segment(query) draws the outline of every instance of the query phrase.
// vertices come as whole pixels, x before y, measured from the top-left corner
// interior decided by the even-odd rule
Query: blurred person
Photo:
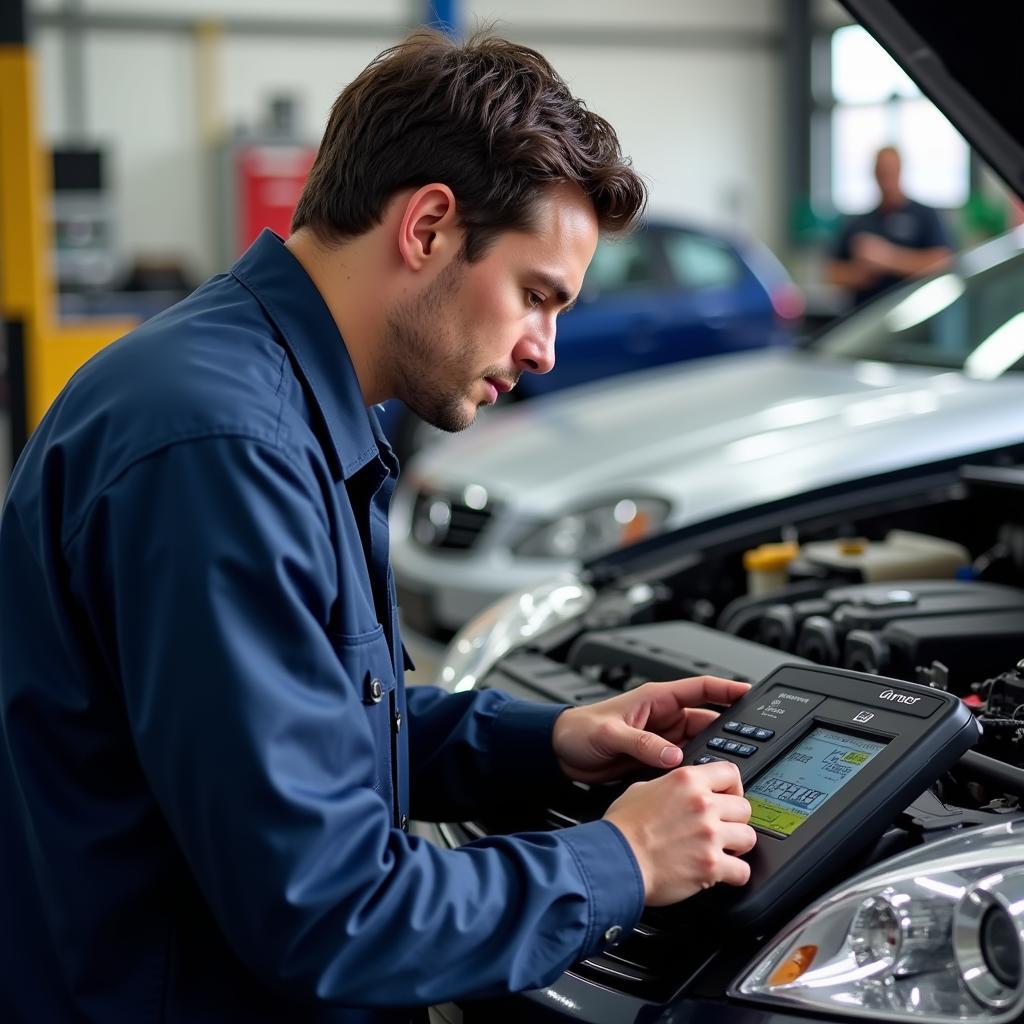
[[[672,904],[716,883],[744,884],[754,835],[735,764],[679,768],[683,744],[716,716],[699,704],[732,704],[747,685],[709,677],[645,685],[599,705],[569,709],[518,701],[502,693],[406,689],[386,519],[397,468],[372,406],[394,395],[435,426],[460,431],[525,372],[546,373],[554,363],[555,317],[575,301],[601,229],[625,229],[644,207],[645,187],[623,158],[612,126],[583,107],[539,53],[484,34],[462,44],[423,30],[378,57],[337,98],[287,242],[266,231],[232,267],[80,368],[32,436],[13,474],[0,527],[0,703],[3,936],[0,1000],[9,1021],[377,1021],[422,1019],[425,1004],[547,985],[570,965],[625,936],[645,905]],[[628,787],[601,820],[554,833],[493,837],[445,852],[408,832],[408,817],[454,821],[511,801],[541,802],[559,780],[609,781],[641,768],[656,776]]]
[[[899,282],[939,270],[950,263],[953,248],[946,227],[937,211],[906,196],[901,187],[901,158],[896,148],[887,145],[877,152],[874,164],[874,174],[879,190],[879,203],[873,210],[847,220],[842,229],[825,272],[826,280],[851,291],[856,305],[864,303]]]

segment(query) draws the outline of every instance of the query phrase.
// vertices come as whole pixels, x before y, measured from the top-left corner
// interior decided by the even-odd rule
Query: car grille
[[[416,543],[423,547],[449,550],[468,550],[476,544],[493,516],[495,509],[492,503],[484,501],[481,507],[474,507],[466,503],[462,496],[423,490],[417,495],[414,504],[412,522],[412,536]]]

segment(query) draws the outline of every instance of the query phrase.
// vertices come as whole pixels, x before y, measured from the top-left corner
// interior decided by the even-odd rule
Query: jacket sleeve
[[[135,464],[105,488],[65,546],[72,580],[124,704],[143,774],[205,899],[236,954],[263,979],[303,999],[362,1006],[420,1005],[468,996],[486,996],[548,984],[570,964],[604,946],[607,928],[631,926],[642,908],[642,882],[631,850],[613,825],[599,821],[561,832],[492,838],[449,852],[391,827],[390,809],[373,785],[376,766],[372,735],[355,681],[347,676],[325,627],[341,588],[317,476],[302,456],[257,439],[217,437],[174,444]]]
[[[410,808],[412,817],[427,821],[453,821],[475,816],[487,805],[536,804],[550,799],[553,788],[569,783],[557,764],[552,742],[554,721],[566,706],[517,700],[500,691],[492,690],[450,694],[436,687],[417,686],[407,689],[407,703],[410,720]]]

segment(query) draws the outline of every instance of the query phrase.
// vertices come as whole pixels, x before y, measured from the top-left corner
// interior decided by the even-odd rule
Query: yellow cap
[[[863,538],[840,538],[837,542],[839,554],[844,555],[856,555],[864,553],[867,547],[868,542]]]
[[[743,560],[744,568],[748,571],[774,571],[786,568],[799,554],[799,545],[793,541],[759,545],[758,548],[749,550],[744,553]]]

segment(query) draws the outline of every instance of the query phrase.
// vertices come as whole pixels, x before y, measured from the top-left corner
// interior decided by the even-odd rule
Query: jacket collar
[[[366,407],[348,351],[324,300],[303,267],[275,233],[265,228],[230,271],[256,298],[279,330],[324,422],[341,476],[347,479],[384,451],[383,462],[387,465],[393,462],[393,456],[380,428],[374,412]]]

